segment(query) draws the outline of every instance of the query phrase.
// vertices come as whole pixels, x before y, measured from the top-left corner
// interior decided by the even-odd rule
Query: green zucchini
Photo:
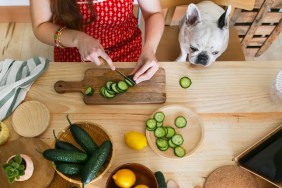
[[[75,151],[71,151],[59,149],[48,149],[43,152],[43,154],[44,158],[51,161],[65,162],[76,163],[83,163],[87,161],[88,159],[88,155],[84,153]]]
[[[72,124],[67,115],[67,119],[70,125],[70,130],[73,137],[76,142],[85,150],[87,154],[91,155],[96,151],[98,147],[96,143],[94,141],[84,129],[75,124]]]
[[[83,168],[81,172],[81,180],[83,184],[87,184],[89,183],[96,177],[100,170],[102,166],[105,162],[110,154],[112,149],[112,143],[108,140],[107,140],[103,142],[100,147],[90,158],[86,164]]]
[[[55,134],[55,130],[53,130],[53,134],[55,138],[55,148],[57,149],[61,149],[66,150],[73,151],[84,152],[82,151],[70,143],[63,141],[58,140]]]
[[[167,188],[167,184],[165,180],[165,178],[162,172],[158,171],[156,172],[154,173],[156,174],[154,174],[157,180],[158,184],[158,188]]]
[[[185,89],[189,88],[191,86],[192,82],[190,78],[186,76],[184,77],[182,77],[179,81],[180,86]]]
[[[71,163],[56,163],[56,169],[60,172],[66,175],[76,175],[80,174],[81,171],[83,167],[83,165]]]

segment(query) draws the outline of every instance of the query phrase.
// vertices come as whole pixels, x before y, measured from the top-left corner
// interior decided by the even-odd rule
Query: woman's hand
[[[151,78],[159,68],[159,63],[158,63],[154,53],[153,49],[149,48],[145,49],[143,49],[138,61],[134,69],[131,74],[134,75],[133,79],[137,84],[143,81],[145,81],[151,79]]]
[[[114,66],[112,61],[110,57],[107,55],[99,41],[100,40],[95,39],[87,34],[82,32],[78,34],[77,39],[77,44],[76,46],[81,56],[82,61],[89,61],[93,62],[97,65],[100,66],[102,63],[99,58],[99,57],[103,58],[113,71],[114,69],[115,71],[115,66]]]

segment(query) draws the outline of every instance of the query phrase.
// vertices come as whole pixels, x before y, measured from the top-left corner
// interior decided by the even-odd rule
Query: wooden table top
[[[162,171],[167,179],[173,179],[177,181],[181,188],[192,188],[198,185],[202,187],[208,174],[220,166],[234,164],[233,158],[273,130],[282,123],[282,105],[275,105],[269,97],[269,90],[273,79],[282,67],[282,61],[274,62],[217,62],[206,68],[193,67],[185,63],[169,62],[160,63],[166,72],[166,84],[167,100],[165,104],[134,105],[84,105],[82,93],[71,93],[59,94],[54,91],[54,85],[58,80],[71,81],[78,81],[83,79],[85,70],[96,67],[92,63],[51,63],[48,69],[32,86],[25,100],[36,100],[45,104],[51,113],[50,127],[39,137],[50,146],[54,141],[52,133],[53,128],[57,133],[68,125],[65,115],[70,114],[72,121],[91,121],[101,125],[110,133],[116,146],[116,154],[111,168],[104,178],[95,184],[85,186],[91,188],[105,187],[106,180],[113,169],[122,164],[132,162],[144,164],[153,171]],[[205,136],[202,144],[192,155],[184,159],[172,160],[161,157],[156,154],[148,147],[141,151],[133,151],[124,144],[123,138],[124,132],[135,131],[145,132],[144,122],[154,111],[163,106],[171,104],[181,104],[197,112],[202,119],[205,129]],[[189,76],[193,82],[191,87],[186,90],[179,87],[179,79],[183,76]],[[124,68],[134,67],[134,63],[116,63],[117,67]],[[10,126],[11,134],[10,141],[19,137]],[[261,182],[261,187],[270,187],[265,182]],[[11,117],[4,121],[11,125]]]

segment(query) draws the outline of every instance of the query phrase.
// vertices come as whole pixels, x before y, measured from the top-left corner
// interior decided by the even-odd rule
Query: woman
[[[44,43],[55,46],[54,53],[54,58],[55,62],[70,62],[91,61],[97,65],[101,65],[99,57],[103,58],[113,71],[115,68],[112,62],[137,62],[136,66],[131,74],[135,74],[133,78],[137,83],[150,79],[158,69],[159,65],[155,56],[156,49],[162,34],[164,25],[164,20],[159,0],[137,0],[141,9],[145,23],[145,38],[143,48],[142,45],[141,33],[137,25],[137,20],[133,14],[133,0],[38,0],[30,0],[33,29],[36,37]]]

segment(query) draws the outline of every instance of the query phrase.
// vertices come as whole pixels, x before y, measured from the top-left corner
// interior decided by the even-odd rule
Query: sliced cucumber
[[[90,86],[86,88],[84,94],[88,96],[92,96],[94,93],[94,89]]]
[[[155,119],[151,118],[146,121],[146,126],[147,130],[152,131],[154,131],[157,127],[157,121]]]
[[[178,116],[175,120],[175,123],[176,127],[180,128],[184,128],[187,124],[187,122],[186,118],[182,116]]]
[[[169,126],[167,128],[166,126],[167,132],[166,137],[169,138],[173,137],[175,134],[175,129],[173,127]]]
[[[136,84],[132,82],[132,80],[125,78],[124,80],[128,85],[128,86],[132,87]]]
[[[123,91],[127,91],[128,87],[127,83],[124,81],[119,81],[117,85],[119,89]]]
[[[111,88],[111,90],[115,92],[117,94],[119,94],[120,93],[117,88],[117,83],[112,83]]]
[[[188,77],[182,77],[179,82],[181,87],[185,89],[189,88],[191,86],[192,82],[190,78]]]
[[[168,143],[169,147],[174,148],[178,145],[176,145],[174,144],[170,138],[168,141]]]
[[[105,87],[101,87],[100,90],[100,94],[104,97],[106,97],[104,92],[106,88]]]
[[[165,118],[165,114],[162,112],[157,112],[154,114],[154,118],[159,122],[163,122]]]
[[[162,127],[163,126],[163,122],[157,122],[157,127]]]
[[[168,141],[166,139],[162,138],[157,138],[156,142],[156,146],[157,144],[158,148],[161,148],[168,147]]]
[[[108,98],[113,98],[115,96],[114,92],[109,92],[107,88],[105,88],[104,93],[104,95]]]
[[[164,151],[168,150],[169,146],[165,146],[167,147],[158,147],[159,150]]]
[[[157,138],[161,138],[165,136],[166,135],[166,131],[165,128],[161,127],[157,127],[155,131],[154,130],[154,134]]]
[[[183,137],[179,134],[175,134],[171,139],[173,144],[174,143],[175,145],[179,145],[178,146],[183,144],[184,140]]]
[[[111,85],[115,82],[112,81],[107,81],[106,84],[106,88],[109,90],[107,91],[112,91]]]
[[[183,147],[179,146],[178,146],[174,148],[174,152],[177,157],[184,157],[186,155],[186,151]]]

